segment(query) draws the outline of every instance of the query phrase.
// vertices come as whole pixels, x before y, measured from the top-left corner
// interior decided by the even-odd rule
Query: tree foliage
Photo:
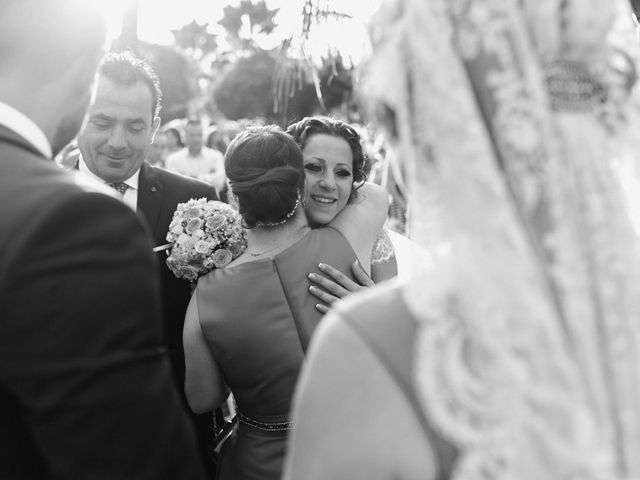
[[[273,19],[279,9],[268,9],[264,0],[259,1],[255,3],[249,0],[241,0],[240,4],[236,7],[232,6],[225,6],[223,12],[223,18],[218,22],[225,30],[230,37],[235,38],[241,38],[242,19],[244,15],[248,20],[251,34],[260,33],[268,34],[273,32],[277,25]]]
[[[222,19],[218,22],[225,30],[224,34],[212,34],[207,23],[201,24],[194,21],[172,32],[175,39],[174,48],[154,46],[148,56],[158,71],[166,97],[163,121],[187,115],[189,111],[204,108],[213,118],[222,116],[233,120],[258,117],[285,125],[292,120],[316,113],[326,113],[349,102],[352,94],[353,69],[346,66],[339,54],[313,62],[288,40],[277,50],[264,50],[257,38],[273,33],[277,27],[275,20],[278,9],[268,9],[264,0],[241,0],[237,5],[224,7]],[[320,8],[320,2],[306,0],[303,11],[301,37],[303,44],[312,25],[329,17],[340,18],[344,14]],[[198,82],[205,79],[206,88]]]
[[[297,60],[290,59],[276,52],[256,51],[252,55],[239,59],[222,72],[213,89],[213,99],[220,112],[229,119],[261,117],[284,126],[294,119],[317,113],[325,114],[349,101],[352,93],[352,71],[333,59],[325,58],[321,67],[317,70],[319,90],[317,92],[309,69]]]
[[[188,52],[198,59],[202,58],[211,53],[216,52],[219,48],[219,44],[217,36],[208,31],[208,24],[198,24],[195,20],[190,23],[183,26],[179,29],[171,31],[174,37],[176,46],[183,51]]]
[[[142,44],[139,48],[139,54],[152,65],[158,76],[163,94],[163,107],[160,113],[161,121],[165,123],[173,119],[186,117],[188,110],[188,105],[196,96],[198,92],[197,79],[197,68],[193,61],[173,47],[154,44]]]

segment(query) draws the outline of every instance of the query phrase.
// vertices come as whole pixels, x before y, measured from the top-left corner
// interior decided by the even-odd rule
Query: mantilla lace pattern
[[[409,236],[434,252],[434,262],[405,289],[405,299],[421,325],[415,349],[415,380],[425,411],[438,432],[461,451],[454,469],[453,479],[591,479],[636,478],[640,476],[639,341],[637,315],[640,310],[640,244],[630,222],[627,206],[612,165],[615,156],[607,132],[596,113],[600,78],[606,55],[602,47],[613,13],[613,3],[592,0],[402,0],[387,5],[380,28],[371,30],[377,48],[365,88],[388,115],[409,188]],[[558,63],[576,65],[558,91]],[[548,78],[554,76],[556,89],[550,96]],[[551,97],[559,92],[566,94],[561,105]]]

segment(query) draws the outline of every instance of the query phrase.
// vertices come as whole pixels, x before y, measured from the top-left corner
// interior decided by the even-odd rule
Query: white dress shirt
[[[116,194],[118,197],[122,198],[123,202],[131,207],[135,211],[137,208],[137,201],[139,186],[139,174],[140,170],[138,168],[132,176],[122,182],[126,184],[128,187],[123,196],[122,195],[110,187]],[[104,184],[108,185],[109,182],[107,182],[96,175],[90,170],[80,155],[78,166],[79,170],[80,171],[90,176]]]
[[[52,159],[52,149],[48,139],[38,125],[25,115],[13,107],[0,101],[0,123],[22,137],[30,143],[48,159]]]
[[[182,149],[173,153],[168,156],[165,163],[166,169],[184,175],[200,179],[212,184],[219,193],[224,187],[226,182],[226,178],[224,166],[224,155],[219,151],[205,147],[204,146],[198,155],[192,156],[187,146]]]

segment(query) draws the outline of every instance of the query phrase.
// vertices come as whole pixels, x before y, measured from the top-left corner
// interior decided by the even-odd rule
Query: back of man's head
[[[99,58],[105,42],[106,28],[104,16],[97,6],[101,1],[71,0],[1,0],[0,5],[0,74],[4,76],[17,64],[21,66],[21,71],[40,71],[40,81],[46,84],[47,78],[42,76],[62,69],[78,56],[89,56],[93,58]]]
[[[77,133],[89,101],[91,85],[97,64],[104,50],[106,27],[104,15],[98,7],[102,0],[0,0],[0,101],[16,109],[36,123],[48,139],[55,155]]]

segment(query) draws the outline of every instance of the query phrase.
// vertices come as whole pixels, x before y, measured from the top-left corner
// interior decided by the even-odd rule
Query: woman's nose
[[[335,189],[336,185],[334,180],[330,176],[326,176],[321,179],[319,183],[321,187],[326,189],[331,190]]]

